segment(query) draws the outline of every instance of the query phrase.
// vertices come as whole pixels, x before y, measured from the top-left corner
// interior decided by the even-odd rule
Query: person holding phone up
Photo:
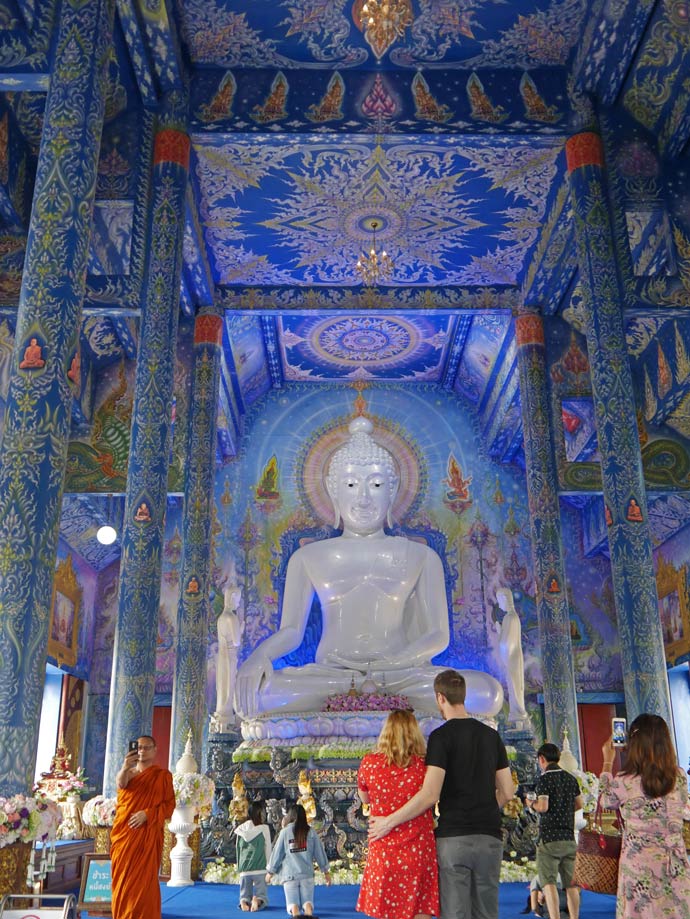
[[[690,805],[688,793],[687,777],[678,763],[676,751],[667,723],[659,715],[643,713],[637,716],[630,724],[623,769],[614,777],[612,773],[616,745],[611,737],[602,747],[603,763],[600,786],[604,807],[620,809],[623,826],[616,907],[616,919],[690,919],[690,866],[683,839],[683,820],[690,820]]]
[[[112,919],[161,919],[161,899],[158,877],[163,845],[164,823],[171,816],[175,806],[175,797],[171,772],[155,764],[156,743],[153,737],[144,734],[132,742],[116,778],[117,789],[117,808],[111,835]]]
[[[569,919],[579,919],[580,890],[572,884],[576,852],[574,819],[575,813],[583,804],[578,781],[572,774],[559,767],[560,750],[554,743],[544,743],[537,752],[538,765],[542,773],[536,785],[536,802],[525,801],[540,815],[539,838],[536,855],[536,862],[540,885],[544,893],[549,919],[559,919],[560,913],[557,879],[559,872],[566,892]]]

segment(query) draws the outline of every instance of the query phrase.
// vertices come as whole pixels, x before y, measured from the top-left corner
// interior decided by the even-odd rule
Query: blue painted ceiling
[[[186,316],[212,300],[227,307],[220,406],[219,458],[234,452],[244,412],[272,385],[301,381],[433,383],[453,391],[475,411],[490,456],[507,462],[520,461],[521,431],[512,311],[524,298],[578,325],[578,302],[563,149],[564,138],[582,123],[590,93],[644,132],[654,156],[681,156],[690,134],[690,118],[683,109],[687,46],[679,39],[689,19],[687,2],[572,0],[399,0],[405,15],[403,33],[393,38],[361,27],[361,0],[132,0],[117,4],[89,266],[82,347],[93,372],[136,351],[139,271],[145,256],[137,209],[146,178],[146,127],[164,94],[188,84],[192,147],[180,302]],[[54,0],[0,0],[0,305],[11,326],[17,302],[58,3]],[[631,212],[629,230],[635,263],[668,273],[668,251],[660,244],[663,215]],[[371,246],[374,221],[379,245],[395,260],[392,278],[381,289],[362,288],[354,266],[359,253]],[[644,326],[631,323],[633,357],[655,382],[657,372],[646,351]],[[650,408],[656,419],[672,417],[679,432],[685,423],[676,391]],[[649,102],[655,78],[664,86],[663,99]],[[75,408],[75,423],[88,423],[88,405]]]

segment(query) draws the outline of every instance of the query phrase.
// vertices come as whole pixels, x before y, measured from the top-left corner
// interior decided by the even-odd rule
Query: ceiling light
[[[380,59],[386,51],[395,41],[403,36],[407,27],[413,23],[414,16],[410,0],[366,0],[360,10],[360,23],[365,32],[365,37],[372,47],[377,58]]]
[[[371,220],[369,224],[373,234],[372,245],[368,254],[362,253],[358,259],[355,266],[365,286],[375,286],[382,282],[390,279],[394,269],[394,262],[384,249],[379,253],[376,248],[376,231],[380,224],[377,220]]]
[[[102,525],[97,531],[96,535],[97,541],[103,545],[111,545],[117,538],[117,531],[111,525]]]

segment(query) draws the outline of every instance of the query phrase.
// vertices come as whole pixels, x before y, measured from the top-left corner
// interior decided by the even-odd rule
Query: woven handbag
[[[601,822],[602,800],[599,796],[592,826],[581,829],[579,833],[573,881],[573,885],[598,893],[617,894],[618,871],[622,841],[621,834],[604,833]],[[620,827],[620,814],[618,823]]]

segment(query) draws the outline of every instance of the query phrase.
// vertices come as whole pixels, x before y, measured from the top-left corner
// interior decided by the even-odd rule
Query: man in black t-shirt
[[[391,815],[384,817],[370,817],[370,839],[382,838],[398,825],[417,816],[438,802],[440,813],[436,835],[442,919],[498,919],[498,889],[503,847],[502,842],[500,809],[514,796],[514,786],[505,748],[497,732],[468,715],[465,708],[465,680],[456,670],[445,670],[435,678],[434,687],[438,707],[446,723],[430,734],[427,749],[427,768],[423,786],[413,798]]]
[[[582,807],[583,802],[578,781],[573,775],[559,767],[560,749],[553,743],[544,743],[537,752],[538,763],[542,772],[535,789],[537,796],[533,809],[540,814],[539,840],[536,858],[539,880],[545,896],[549,919],[559,919],[560,915],[556,878],[559,872],[565,889],[570,919],[579,919],[580,890],[572,884],[576,851],[574,828],[574,812]]]

